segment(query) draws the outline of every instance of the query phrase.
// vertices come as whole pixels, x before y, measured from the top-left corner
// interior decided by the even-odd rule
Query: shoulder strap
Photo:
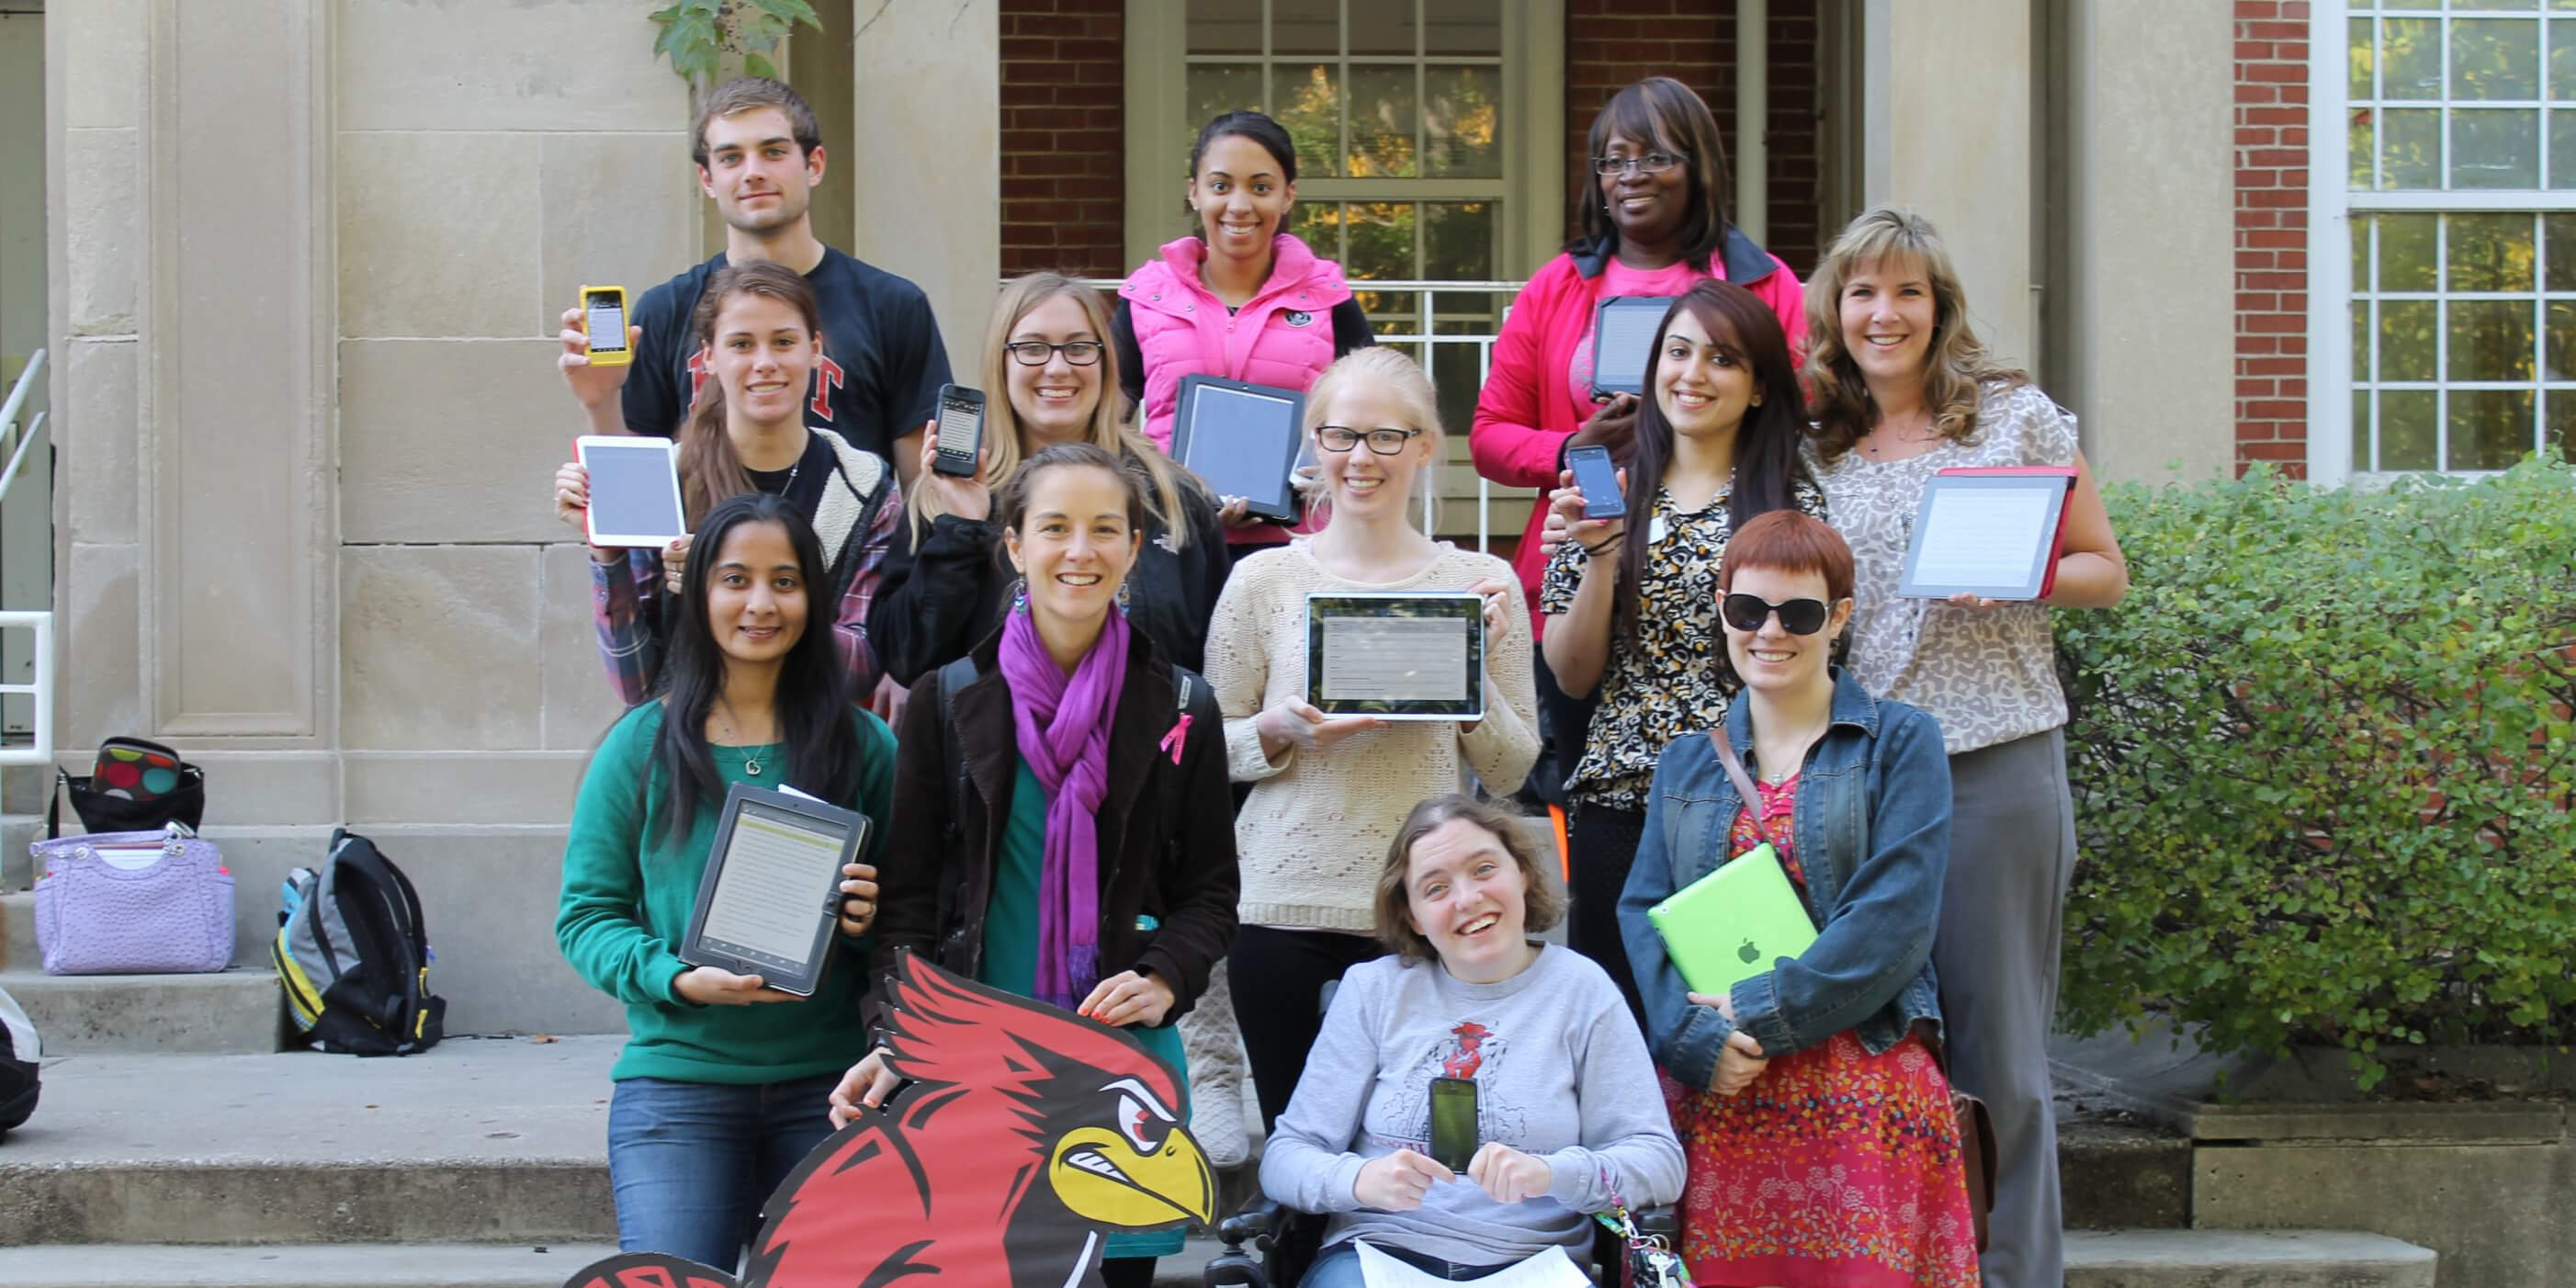
[[[1762,799],[1745,766],[1728,738],[1722,720],[1708,733],[1727,774],[1739,793],[1743,807],[1750,816],[1756,833],[1765,843],[1775,843],[1763,818]]]
[[[936,673],[936,699],[939,711],[942,760],[952,785],[952,804],[948,830],[953,837],[961,832],[969,798],[969,775],[966,763],[956,738],[954,705],[956,693],[977,678],[975,662],[971,654],[942,665]]]

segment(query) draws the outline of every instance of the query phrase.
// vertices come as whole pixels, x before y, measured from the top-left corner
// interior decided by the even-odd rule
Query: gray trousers
[[[2063,906],[2076,855],[2073,815],[2061,728],[1949,757],[1954,795],[1951,853],[1934,952],[1954,1081],[1988,1103],[1997,1136],[1997,1189],[1981,1271],[1985,1288],[2061,1288],[2064,1282],[2056,1132],[2046,1047],[2056,1003]]]

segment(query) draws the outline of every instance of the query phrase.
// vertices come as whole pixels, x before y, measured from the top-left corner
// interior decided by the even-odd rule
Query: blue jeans
[[[826,1098],[840,1075],[823,1074],[790,1081],[755,1085],[723,1085],[637,1077],[616,1082],[608,1119],[608,1156],[622,1252],[667,1252],[731,1274],[754,1230],[763,1203],[805,1156],[831,1134]]]
[[[1356,1241],[1344,1241],[1325,1250],[1309,1268],[1299,1284],[1299,1288],[1366,1288]],[[1476,1265],[1449,1262],[1396,1248],[1371,1245],[1439,1279],[1453,1282],[1474,1280],[1507,1268],[1511,1263]]]

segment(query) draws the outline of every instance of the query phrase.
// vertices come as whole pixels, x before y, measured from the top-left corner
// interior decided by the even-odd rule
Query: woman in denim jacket
[[[1720,569],[1721,611],[1730,661],[1746,687],[1725,718],[1727,738],[1749,764],[1758,801],[1743,801],[1710,736],[1681,737],[1663,752],[1651,785],[1643,836],[1618,911],[1646,1014],[1646,1030],[1690,1169],[1682,1213],[1682,1254],[1698,1284],[1862,1288],[1893,1284],[1970,1288],[1978,1282],[1974,1235],[1949,1088],[1933,1049],[1940,1023],[1930,952],[1948,854],[1951,791],[1940,732],[1932,717],[1900,703],[1875,700],[1828,656],[1850,615],[1854,565],[1848,545],[1821,520],[1785,509],[1760,515],[1732,537]],[[1716,996],[1689,991],[1646,910],[1769,837],[1820,932],[1812,946]]]

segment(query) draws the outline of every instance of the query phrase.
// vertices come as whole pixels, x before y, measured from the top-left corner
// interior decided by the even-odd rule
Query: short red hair
[[[1720,570],[1720,591],[1727,592],[1740,571],[1759,568],[1792,574],[1821,574],[1828,585],[1828,601],[1840,601],[1854,595],[1855,567],[1853,552],[1840,534],[1822,520],[1793,509],[1779,509],[1760,514],[1729,536]]]

